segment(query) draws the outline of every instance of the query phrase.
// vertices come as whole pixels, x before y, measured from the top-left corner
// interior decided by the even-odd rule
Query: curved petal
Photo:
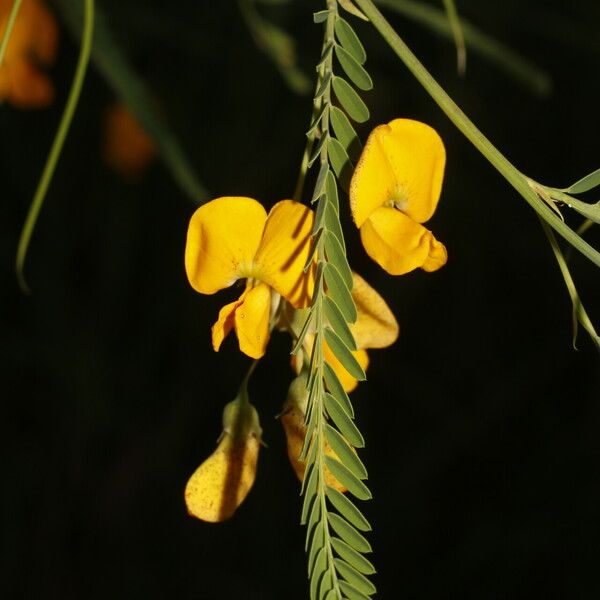
[[[396,209],[383,207],[376,210],[360,229],[361,240],[368,255],[385,270],[392,275],[400,275],[411,271],[419,267],[427,266],[429,270],[434,270],[444,265],[447,259],[445,247],[435,239],[431,232]]]
[[[271,286],[296,308],[306,307],[310,302],[314,285],[314,271],[311,267],[306,275],[303,270],[309,255],[314,214],[308,207],[292,200],[283,200],[274,205],[269,214],[264,229],[264,233],[254,261],[255,277]]]
[[[358,382],[354,377],[350,375],[326,343],[324,343],[323,349],[324,357],[327,362],[332,367],[336,374],[345,391],[349,393],[357,387]],[[363,349],[359,349],[352,352],[354,357],[365,372],[369,364],[369,360],[367,352]]]
[[[260,203],[253,199],[245,197],[221,197],[205,204],[196,210],[191,219],[188,230],[185,254],[185,265],[187,276],[193,288],[201,293],[212,294],[233,284],[237,279],[249,276],[255,254],[259,246],[266,220],[266,212]]]
[[[418,223],[426,222],[434,213],[440,196],[446,158],[444,145],[440,137],[434,129],[424,123],[408,119],[396,119],[385,125],[375,128],[368,139],[353,176],[350,189],[350,197],[351,207],[356,225],[360,227],[376,208],[391,202]]]
[[[383,298],[357,273],[353,273],[353,283],[352,294],[357,310],[358,317],[355,323],[349,326],[355,339],[358,348],[384,348],[395,342],[399,333],[399,326],[393,314]]]
[[[268,285],[264,283],[260,284],[248,290],[241,298],[242,302],[234,310],[235,329],[238,337],[240,350],[248,356],[257,359],[262,357],[265,353],[267,344],[269,340],[269,324],[271,301],[271,291]]]
[[[219,312],[218,318],[211,330],[212,336],[212,343],[214,351],[218,352],[222,343],[225,338],[235,326],[235,311],[243,302],[249,290],[248,286],[237,301],[235,301],[224,306]]]
[[[232,435],[225,433],[214,453],[198,467],[187,483],[185,490],[185,501],[189,514],[205,521],[214,522],[223,521],[231,517],[250,491],[255,479],[260,441],[255,435],[251,434],[242,439],[236,439]]]

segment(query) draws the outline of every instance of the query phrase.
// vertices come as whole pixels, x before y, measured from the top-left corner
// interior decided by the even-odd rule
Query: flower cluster
[[[222,308],[212,329],[212,346],[218,352],[227,335],[234,329],[241,352],[256,360],[263,356],[273,329],[287,330],[296,339],[310,305],[315,285],[315,262],[310,258],[314,216],[308,207],[291,200],[281,200],[268,213],[258,201],[245,197],[220,197],[202,206],[193,215],[189,224],[185,254],[185,266],[190,285],[201,294],[213,294],[245,279],[241,297]],[[366,252],[390,274],[403,274],[418,268],[433,272],[447,261],[446,249],[422,224],[431,218],[439,200],[445,163],[445,147],[436,132],[427,125],[407,119],[397,119],[388,124],[376,127],[368,138],[350,184],[350,209]],[[229,518],[246,496],[254,481],[262,432],[256,410],[248,401],[245,381],[237,399],[225,407],[223,432],[216,450],[194,473],[186,486],[185,498],[190,515],[213,522]],[[395,317],[381,296],[359,274],[353,273],[351,294],[357,309],[357,320],[349,326],[357,346],[352,355],[364,370],[368,365],[367,349],[388,347],[398,338],[399,328]],[[292,357],[292,367],[298,375],[290,387],[281,418],[287,439],[290,462],[299,479],[303,479],[305,466],[299,458],[306,433],[307,394],[305,365],[311,355],[316,331],[308,329],[304,335],[302,349]],[[323,351],[325,360],[335,372],[344,390],[350,393],[358,383],[324,342]],[[346,491],[331,473],[325,472],[326,483],[339,491]],[[336,456],[325,441],[325,455]]]

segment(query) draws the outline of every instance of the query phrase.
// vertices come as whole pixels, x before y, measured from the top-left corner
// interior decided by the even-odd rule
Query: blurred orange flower
[[[56,56],[58,37],[58,28],[53,15],[43,2],[36,0],[23,0],[12,30],[0,70],[0,101],[6,100],[16,107],[23,109],[45,107],[53,101],[54,89],[51,81],[41,68],[49,67],[53,64]],[[3,0],[0,4],[0,37],[4,34],[13,2]]]

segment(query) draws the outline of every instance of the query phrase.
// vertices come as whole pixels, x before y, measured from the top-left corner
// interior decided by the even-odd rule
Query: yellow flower
[[[390,274],[397,275],[406,273],[418,267],[428,271],[435,271],[447,262],[446,248],[421,224],[430,219],[436,208],[440,196],[445,164],[445,151],[443,143],[438,134],[428,125],[410,119],[395,119],[388,124],[376,127],[370,134],[354,172],[350,186],[350,203],[353,219],[360,232],[362,243],[368,255]]]
[[[18,108],[41,108],[51,103],[54,97],[54,89],[51,81],[39,68],[39,66],[49,67],[54,62],[57,48],[58,30],[53,15],[43,3],[37,0],[23,0],[12,31],[0,70],[0,101],[6,100]],[[4,32],[13,3],[7,0],[0,2],[0,39]]]
[[[352,294],[357,310],[357,319],[355,323],[349,325],[350,330],[354,337],[358,349],[351,353],[365,371],[368,367],[369,359],[366,349],[374,349],[387,347],[395,342],[399,333],[399,326],[393,314],[381,296],[358,274],[353,273],[353,283]],[[324,358],[334,370],[345,391],[350,392],[356,388],[358,382],[353,376],[349,374],[325,342],[324,347]],[[293,357],[293,365],[297,373],[302,369],[303,355],[299,353]],[[314,334],[310,333],[305,340],[305,351],[310,355],[314,338]]]
[[[190,515],[209,522],[221,522],[231,517],[248,494],[255,480],[262,431],[260,427],[256,410],[246,399],[238,398],[226,405],[223,415],[223,431],[217,448],[209,458],[200,465],[188,481],[185,490],[185,502]]]
[[[303,481],[306,465],[304,461],[298,460],[303,447],[306,434],[305,415],[307,406],[308,394],[306,387],[306,377],[303,373],[295,379],[290,386],[284,408],[280,418],[286,436],[288,457],[292,467],[299,480]],[[347,491],[325,466],[324,477],[326,485],[330,486],[341,492]],[[326,438],[324,441],[324,450],[326,455],[339,460]]]
[[[223,307],[212,329],[212,343],[216,352],[225,337],[234,327],[238,337],[240,350],[252,358],[259,358],[264,355],[270,334],[270,323],[281,296],[296,308],[306,307],[310,302],[314,284],[314,268],[304,274],[303,269],[309,255],[313,216],[312,211],[302,204],[289,200],[279,201],[271,210],[268,216],[260,203],[248,197],[220,197],[202,206],[194,213],[189,224],[185,255],[185,265],[188,278],[193,288],[202,294],[212,294],[233,284],[238,280],[246,278],[246,287],[238,300]]]
[[[151,137],[146,133],[126,106],[121,103],[114,103],[108,108],[105,118],[105,135],[103,151],[106,162],[114,169],[130,180],[138,179],[156,155],[156,147]]]

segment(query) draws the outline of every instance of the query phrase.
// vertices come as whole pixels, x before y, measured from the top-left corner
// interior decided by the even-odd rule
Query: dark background
[[[236,291],[201,297],[188,286],[183,267],[185,232],[193,206],[158,162],[138,185],[127,184],[100,159],[103,113],[113,94],[95,70],[89,72],[78,110],[30,248],[26,273],[34,295],[24,296],[17,287],[13,267],[18,236],[64,103],[77,56],[77,45],[63,29],[58,63],[52,71],[58,98],[49,110],[22,112],[0,106],[0,203],[2,423],[0,433],[2,461],[0,595],[9,598],[206,598],[291,599],[308,597],[298,484],[287,461],[283,431],[276,419],[290,381],[288,337],[276,334],[249,387],[270,448],[261,450],[257,481],[232,521],[214,526],[187,517],[182,492],[189,474],[214,450],[224,404],[233,398],[248,362],[230,338],[219,354],[212,353],[209,332],[219,309]],[[364,140],[372,126],[402,116],[424,120],[440,131],[449,155],[441,205],[429,226],[448,248],[450,261],[442,271],[391,278],[365,257],[354,228],[347,227],[351,264],[386,297],[402,327],[395,347],[370,353],[369,380],[353,394],[374,500],[363,507],[373,525],[375,580],[382,598],[598,598],[600,546],[600,391],[597,353],[584,331],[572,350],[570,302],[548,244],[532,210],[454,128],[368,24],[357,23],[376,88],[365,96],[373,118],[358,130]],[[310,99],[291,93],[269,60],[256,48],[234,2],[116,2],[101,3],[135,65],[147,80],[211,195],[249,195],[268,205],[292,194],[310,112]],[[397,29],[469,116],[522,171],[541,182],[564,187],[600,165],[598,2],[466,0],[458,6],[470,20],[550,72],[555,86],[550,97],[538,98],[471,52],[465,80],[457,78],[453,45],[405,19],[390,15]],[[297,38],[300,65],[310,76],[318,56],[321,33],[310,17],[322,4],[295,2],[261,10]],[[598,271],[582,257],[573,254],[572,270],[592,319],[600,319]],[[599,236],[592,230],[586,237],[598,246]]]

